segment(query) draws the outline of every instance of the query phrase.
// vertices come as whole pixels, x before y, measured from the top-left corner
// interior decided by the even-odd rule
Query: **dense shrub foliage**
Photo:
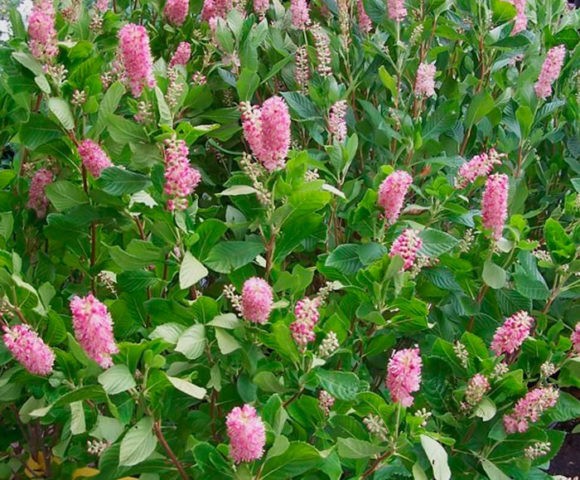
[[[565,439],[554,425],[580,416],[580,403],[572,394],[580,384],[580,258],[580,145],[578,137],[579,15],[562,0],[356,0],[233,1],[229,0],[102,0],[86,5],[77,0],[38,0],[31,9],[9,7],[12,34],[0,46],[0,142],[4,147],[0,175],[0,282],[3,340],[0,344],[0,478],[20,478],[263,479],[545,479],[547,466]]]

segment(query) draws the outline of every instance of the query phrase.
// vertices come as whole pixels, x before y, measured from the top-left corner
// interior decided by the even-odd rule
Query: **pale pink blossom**
[[[306,0],[291,0],[290,7],[290,11],[292,20],[292,24],[295,28],[299,29],[303,29],[310,25],[311,21],[309,13],[309,6]]]
[[[265,15],[269,7],[269,0],[253,0],[253,6],[254,12],[259,16],[257,17],[263,18]]]
[[[404,0],[387,0],[387,5],[388,15],[390,19],[399,22],[405,19],[407,15],[407,11],[405,7],[405,3]]]
[[[106,12],[109,8],[109,0],[96,0],[95,5],[96,10],[102,13]]]
[[[235,463],[248,462],[259,459],[263,456],[266,439],[265,428],[264,423],[258,415],[254,407],[246,404],[241,407],[236,407],[227,415],[226,420],[227,433],[230,440],[230,455]]]
[[[111,355],[119,352],[113,334],[113,320],[106,306],[102,303],[90,293],[85,297],[74,296],[70,303],[70,307],[73,318],[73,326],[76,339],[90,358],[99,364],[102,368],[110,368],[113,364]]]
[[[171,68],[177,65],[181,65],[186,66],[190,59],[191,55],[191,44],[188,42],[180,42],[177,48],[170,61],[169,66]]]
[[[296,320],[290,324],[290,330],[295,341],[299,346],[303,348],[309,343],[315,340],[314,326],[318,323],[320,314],[318,309],[321,303],[319,298],[315,297],[314,299],[304,298],[297,302],[294,313]]]
[[[372,29],[373,25],[371,20],[367,14],[363,4],[362,0],[357,0],[357,12],[358,22],[360,30],[364,33],[369,33]]]
[[[498,356],[502,354],[512,354],[521,347],[525,339],[529,337],[534,320],[526,311],[520,311],[505,320],[503,325],[498,328],[495,333],[492,341],[491,348]]]
[[[209,22],[210,24],[215,23],[216,18],[223,18],[225,19],[228,13],[233,7],[232,0],[204,0],[201,16],[202,20]]]
[[[575,327],[575,329],[572,334],[571,336],[571,340],[573,344],[574,351],[578,354],[580,354],[580,322],[578,322]]]
[[[527,0],[511,0],[511,2],[515,7],[516,11],[516,15],[513,28],[511,34],[514,35],[526,29],[527,25],[527,18],[525,10]]]
[[[27,325],[20,324],[13,327],[4,326],[4,331],[3,340],[6,346],[19,363],[20,363],[32,374],[44,376],[48,375],[52,372],[55,359],[55,355],[51,349],[42,339],[38,334]]]
[[[39,0],[35,2],[29,18],[28,29],[29,41],[29,45],[32,55],[39,59],[50,59],[58,55],[57,36],[57,32],[55,28],[55,21],[56,15],[53,2],[52,0]]]
[[[325,390],[321,390],[319,394],[318,402],[319,406],[325,415],[325,417],[329,415],[331,409],[335,402],[335,398]]]
[[[319,23],[315,23],[311,29],[311,32],[314,38],[317,59],[318,63],[317,66],[317,71],[321,77],[328,77],[332,75],[332,67],[331,65],[332,59],[330,47],[330,40],[327,34]]]
[[[518,432],[523,433],[528,430],[530,422],[534,423],[538,421],[543,412],[556,405],[559,395],[559,391],[550,385],[546,387],[539,387],[527,393],[526,396],[518,401],[512,413],[504,415],[503,421],[506,432],[509,434]]]
[[[89,139],[85,139],[77,147],[78,152],[84,166],[91,174],[95,178],[99,178],[103,169],[113,166],[113,165],[109,157],[97,143]]]
[[[468,383],[465,394],[465,398],[468,405],[472,406],[476,406],[480,403],[484,396],[490,388],[489,380],[482,374],[478,373],[471,378]]]
[[[189,0],[167,0],[163,11],[164,15],[170,23],[176,26],[180,26],[184,23],[186,19],[188,14],[189,4]]]
[[[404,264],[401,270],[407,270],[413,267],[417,258],[417,254],[422,246],[422,240],[419,236],[417,231],[409,228],[403,231],[401,235],[395,239],[389,253],[390,257],[399,256],[404,260]]]
[[[482,197],[482,218],[484,227],[492,231],[492,236],[496,241],[501,238],[505,221],[507,217],[508,197],[509,180],[506,174],[494,174],[489,176]]]
[[[53,182],[53,173],[45,168],[37,170],[31,180],[29,191],[29,198],[27,203],[27,207],[36,211],[37,218],[44,218],[46,215],[49,203],[48,199],[45,192],[46,186]]]
[[[134,97],[139,97],[146,86],[151,88],[155,86],[155,79],[153,75],[153,60],[150,49],[149,38],[147,31],[144,26],[133,24],[127,24],[119,31],[120,51],[123,64],[128,78],[132,93]]]
[[[241,312],[243,317],[247,320],[255,323],[262,324],[267,322],[273,307],[273,291],[269,284],[263,279],[256,277],[252,277],[244,282],[242,290]]]
[[[420,390],[422,361],[419,348],[414,348],[404,349],[394,352],[388,363],[387,370],[386,385],[390,392],[393,401],[399,403],[405,407],[410,407],[414,400],[412,394]]]
[[[421,96],[430,97],[435,95],[435,83],[434,79],[436,72],[436,67],[434,63],[421,63],[418,68],[416,78],[414,91],[416,96]]]
[[[346,139],[347,133],[346,115],[348,106],[346,101],[342,100],[335,103],[330,110],[328,120],[328,128],[331,135],[338,143],[342,143]]]
[[[475,155],[470,161],[462,164],[459,169],[458,174],[455,180],[455,187],[461,189],[462,189],[473,183],[478,177],[486,177],[492,172],[495,165],[501,165],[501,155],[493,148],[487,152],[483,152],[479,155]]]
[[[169,211],[178,210],[184,210],[188,205],[188,201],[187,197],[192,194],[201,180],[201,175],[198,170],[190,166],[188,158],[189,152],[186,143],[182,140],[178,140],[175,136],[170,139],[166,139],[164,152],[165,160],[165,181],[164,192],[169,197],[168,204]]]
[[[378,205],[384,209],[384,215],[388,224],[394,224],[399,217],[409,188],[412,183],[412,178],[407,172],[401,171],[394,171],[380,184],[378,195]]]
[[[548,52],[540,73],[538,80],[534,86],[535,91],[538,98],[544,99],[552,94],[552,85],[558,78],[560,74],[564,61],[566,50],[564,45],[558,45],[558,46],[551,48]]]

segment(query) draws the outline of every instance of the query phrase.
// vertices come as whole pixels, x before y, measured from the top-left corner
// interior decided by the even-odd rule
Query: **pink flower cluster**
[[[462,189],[474,182],[479,177],[487,177],[492,171],[495,165],[501,165],[501,155],[493,148],[487,152],[483,152],[479,155],[475,155],[469,162],[466,162],[460,166],[457,177],[455,180],[455,188]]]
[[[510,354],[516,351],[530,334],[531,329],[534,323],[534,319],[525,311],[519,311],[507,319],[502,326],[497,329],[495,333],[491,344],[491,348],[498,356],[502,354]]]
[[[29,191],[29,198],[27,203],[27,207],[35,210],[36,214],[38,218],[44,218],[46,215],[49,203],[48,199],[45,192],[46,186],[53,182],[53,174],[48,170],[43,168],[36,171],[31,181]]]
[[[465,398],[468,405],[475,406],[480,403],[484,396],[486,392],[490,390],[490,385],[488,379],[482,374],[478,373],[471,378],[468,383],[465,394]]]
[[[335,398],[325,390],[321,390],[319,394],[318,401],[319,406],[325,415],[325,417],[329,415],[331,409],[335,402]]]
[[[253,154],[268,171],[272,171],[283,168],[290,144],[290,126],[291,122],[288,107],[281,97],[276,96],[270,98],[263,103],[262,107],[252,106],[245,102],[240,105],[242,116],[242,124],[245,138],[248,143]]]
[[[346,117],[347,107],[347,102],[343,100],[335,103],[331,108],[329,113],[328,124],[329,132],[338,143],[342,143],[346,139],[347,133]]]
[[[230,454],[235,463],[247,462],[259,459],[263,456],[266,439],[265,431],[265,427],[261,419],[258,415],[254,407],[246,404],[241,407],[236,407],[227,415],[226,420],[227,433],[231,443]]]
[[[176,26],[180,26],[184,23],[186,19],[188,14],[189,4],[189,0],[167,0],[163,12],[168,21],[172,24]]]
[[[367,14],[363,4],[362,0],[357,0],[357,10],[358,22],[360,30],[364,33],[369,33],[372,29],[373,25],[371,20]]]
[[[573,344],[573,347],[576,353],[580,355],[580,322],[578,322],[575,327],[575,329],[572,334],[571,336],[571,340]]]
[[[526,396],[518,401],[512,414],[504,415],[503,421],[505,429],[507,433],[522,433],[527,431],[529,427],[529,422],[537,422],[544,411],[556,405],[559,395],[558,390],[551,386],[539,387],[527,393]]]
[[[91,293],[83,298],[74,296],[70,303],[70,307],[73,318],[73,326],[76,338],[89,357],[99,364],[102,368],[110,368],[113,364],[111,355],[119,352],[113,334],[113,322],[110,314],[106,306],[97,299]]]
[[[269,284],[263,279],[257,277],[253,277],[245,281],[242,289],[241,310],[242,315],[245,319],[255,323],[262,324],[267,322],[273,307],[273,291]]]
[[[191,44],[188,42],[180,42],[175,52],[170,61],[169,66],[171,68],[177,65],[181,65],[186,66],[190,59],[191,55]]]
[[[179,210],[184,210],[188,205],[187,197],[192,194],[201,180],[201,175],[198,170],[190,166],[188,158],[188,149],[186,143],[174,137],[166,140],[166,144],[164,152],[165,156],[165,182],[164,191],[170,198],[168,201],[168,207],[170,211]]]
[[[380,184],[378,195],[378,203],[384,210],[384,214],[388,224],[395,224],[400,215],[406,195],[412,182],[412,178],[407,172],[401,171],[394,171]]]
[[[269,7],[269,0],[253,0],[253,7],[254,11],[258,16],[259,18],[263,18],[265,15]]]
[[[120,51],[122,60],[129,82],[133,96],[138,97],[141,95],[143,88],[147,86],[151,88],[155,86],[155,79],[153,75],[153,61],[150,49],[149,38],[147,31],[144,26],[133,24],[127,24],[119,31]]]
[[[407,11],[405,7],[405,3],[404,0],[387,0],[388,15],[390,19],[399,22],[405,19],[407,15]]]
[[[314,299],[304,298],[297,302],[294,313],[296,319],[290,326],[293,338],[298,345],[303,348],[310,342],[315,340],[314,326],[318,323],[320,315],[318,309],[321,303],[319,298],[315,297]]]
[[[388,363],[387,370],[386,385],[390,392],[394,402],[399,402],[402,406],[407,407],[411,406],[414,400],[412,394],[420,389],[422,361],[420,355],[419,347],[404,349],[394,352]]]
[[[78,145],[77,149],[80,157],[85,168],[90,172],[93,177],[99,178],[103,169],[114,166],[108,156],[97,143],[89,139],[85,139]]]
[[[303,29],[310,25],[311,23],[308,4],[306,0],[291,0],[290,9],[292,24],[295,28],[299,29]]]
[[[526,29],[527,25],[527,18],[525,10],[527,0],[511,0],[511,3],[515,6],[516,10],[516,15],[514,25],[511,34],[514,35]]]
[[[435,81],[436,67],[434,63],[421,63],[418,68],[417,73],[414,90],[416,96],[421,96],[430,97],[435,95]]]
[[[225,18],[230,10],[232,9],[232,0],[204,0],[201,16],[202,20],[212,23],[218,18]]]
[[[3,341],[14,357],[32,374],[45,376],[52,372],[55,356],[53,352],[36,333],[27,325],[20,324],[13,327],[4,326],[4,330]]]
[[[96,10],[102,13],[106,12],[109,8],[109,0],[98,0],[95,2],[95,6]]]
[[[505,221],[507,217],[508,194],[509,180],[506,174],[494,174],[489,177],[486,183],[485,189],[482,196],[482,214],[483,226],[492,231],[492,236],[496,241],[501,238]]]
[[[408,229],[404,230],[400,236],[396,238],[392,245],[389,255],[391,257],[398,256],[402,257],[404,261],[403,270],[409,270],[415,263],[418,251],[422,248],[422,241],[415,229]]]
[[[58,54],[57,37],[57,32],[55,28],[55,20],[56,16],[54,7],[53,0],[38,0],[34,5],[29,18],[28,29],[29,41],[29,45],[32,55],[39,59],[49,59],[54,57]]]
[[[538,98],[544,99],[552,94],[552,85],[554,81],[558,79],[563,65],[566,52],[565,45],[560,45],[550,49],[543,64],[538,80],[534,86],[535,91]]]

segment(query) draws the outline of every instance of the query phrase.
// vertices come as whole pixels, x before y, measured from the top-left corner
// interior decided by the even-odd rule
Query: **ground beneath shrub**
[[[561,475],[569,477],[580,476],[580,433],[569,433],[566,437],[563,445],[559,452],[554,459],[552,459],[548,472],[553,475]]]

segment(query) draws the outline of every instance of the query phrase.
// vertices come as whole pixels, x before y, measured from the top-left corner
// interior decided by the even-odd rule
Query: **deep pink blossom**
[[[399,350],[393,353],[388,363],[387,370],[386,385],[390,392],[394,402],[399,402],[402,406],[407,407],[411,406],[414,400],[412,394],[420,389],[422,361],[420,355],[419,347]]]
[[[407,172],[401,171],[394,171],[380,184],[378,195],[378,203],[384,210],[385,218],[388,224],[395,224],[400,215],[406,195],[412,182],[412,178]]]
[[[133,24],[127,24],[119,31],[120,51],[122,60],[129,82],[133,96],[138,97],[141,95],[143,88],[147,86],[151,88],[155,86],[155,79],[153,75],[153,59],[151,53],[149,42],[149,37],[147,31],[144,26]]]
[[[574,351],[578,354],[580,354],[580,322],[578,322],[575,327],[575,329],[572,334],[571,336],[571,340],[573,344]]]
[[[531,329],[534,323],[534,319],[525,311],[520,311],[505,320],[503,325],[498,328],[495,333],[492,341],[491,348],[497,355],[514,353],[523,343],[530,334]]]
[[[73,326],[76,339],[87,354],[92,359],[104,368],[110,368],[113,364],[111,355],[119,352],[113,334],[113,320],[106,306],[102,303],[90,293],[84,298],[74,296],[70,303],[70,307],[73,318]]]
[[[83,164],[93,177],[99,178],[103,169],[113,166],[113,164],[108,156],[97,143],[89,139],[85,139],[77,147],[78,152]]]
[[[261,18],[265,15],[269,7],[269,0],[253,0],[253,8],[255,13]]]
[[[552,94],[552,85],[558,78],[560,74],[564,61],[566,50],[564,45],[560,45],[550,49],[543,64],[538,80],[534,86],[535,91],[538,98],[544,99]]]
[[[387,0],[387,6],[388,14],[389,18],[398,22],[399,22],[405,19],[407,15],[407,11],[405,7],[405,3],[404,0]]]
[[[29,191],[29,198],[27,203],[27,207],[36,211],[37,218],[44,218],[46,215],[49,202],[45,192],[46,186],[53,182],[53,174],[48,170],[43,168],[36,171],[31,181]]]
[[[495,165],[501,165],[501,155],[493,148],[487,152],[483,152],[479,155],[475,155],[469,162],[466,162],[460,166],[455,183],[456,188],[464,188],[471,184],[479,177],[487,177],[492,171]]]
[[[309,11],[309,6],[306,0],[291,0],[290,7],[290,11],[292,20],[292,24],[295,28],[299,29],[303,29],[310,25],[311,21]]]
[[[436,72],[436,68],[434,63],[421,63],[418,68],[416,78],[414,91],[417,96],[422,96],[429,97],[435,95],[435,83],[434,79]]]
[[[202,20],[212,23],[215,19],[220,18],[226,18],[227,14],[232,8],[232,0],[204,0],[201,16]]]
[[[404,261],[403,270],[409,270],[415,263],[418,251],[422,248],[422,241],[416,230],[410,229],[405,229],[399,237],[397,237],[393,243],[389,254],[391,257],[398,256],[402,257]]]
[[[492,236],[496,241],[501,238],[505,221],[507,217],[509,178],[504,174],[492,174],[488,179],[482,197],[482,212],[483,226],[492,231]]]
[[[28,29],[29,41],[29,45],[32,55],[39,59],[49,59],[54,57],[58,54],[57,37],[57,32],[55,28],[55,21],[56,15],[53,2],[52,0],[38,0],[34,5],[29,18]]]
[[[201,175],[198,170],[190,166],[188,158],[188,149],[186,143],[174,137],[165,141],[166,145],[164,150],[165,156],[165,182],[164,191],[166,195],[170,197],[168,201],[168,207],[170,211],[186,209],[188,205],[187,197],[192,194],[201,180]]]
[[[546,387],[539,387],[527,393],[526,396],[519,400],[511,414],[504,415],[503,421],[505,429],[507,433],[523,433],[528,430],[530,422],[537,422],[544,411],[556,405],[560,392],[550,385]]]
[[[167,0],[163,11],[165,16],[170,23],[176,26],[180,26],[184,23],[186,19],[188,14],[189,4],[189,0]]]
[[[266,323],[272,310],[273,304],[273,291],[269,284],[261,278],[253,277],[245,281],[242,291],[242,315],[245,319],[255,323],[262,324]]]
[[[265,431],[265,427],[261,419],[258,415],[254,407],[246,404],[241,407],[236,407],[227,415],[226,420],[227,433],[230,440],[230,455],[235,463],[248,462],[259,459],[263,456],[266,439]]]
[[[180,42],[175,52],[170,61],[169,66],[170,68],[176,65],[181,65],[186,66],[190,59],[191,55],[191,44],[188,42]]]
[[[55,355],[49,346],[40,338],[38,334],[27,325],[20,324],[13,327],[4,326],[4,330],[3,341],[14,357],[32,374],[46,376],[52,372],[55,359]]]
[[[297,302],[294,312],[296,320],[290,324],[290,328],[293,338],[298,345],[303,348],[309,343],[315,340],[314,326],[318,323],[320,314],[318,309],[321,303],[319,298],[315,297],[314,299],[304,298]]]
[[[511,34],[514,35],[526,29],[527,25],[527,18],[525,10],[526,6],[527,0],[511,0],[511,2],[515,7],[516,11],[516,15],[514,25]]]
[[[345,100],[334,103],[330,110],[328,120],[328,126],[329,132],[338,143],[342,143],[346,139],[347,133],[346,115],[348,106]]]
[[[362,0],[357,0],[357,14],[359,27],[361,31],[365,33],[369,33],[372,29],[372,22],[367,14],[363,4]]]

